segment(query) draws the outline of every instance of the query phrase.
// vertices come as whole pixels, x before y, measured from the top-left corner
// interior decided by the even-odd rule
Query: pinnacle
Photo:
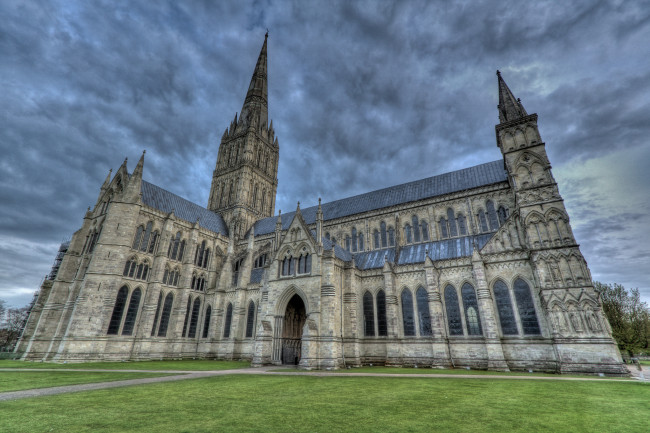
[[[499,97],[499,103],[498,107],[499,113],[499,118],[501,123],[509,122],[518,119],[527,115],[527,113],[520,100],[515,97],[503,79],[499,70],[497,70]]]

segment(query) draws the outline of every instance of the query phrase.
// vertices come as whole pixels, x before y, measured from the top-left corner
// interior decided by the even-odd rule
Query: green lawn
[[[434,431],[457,432],[647,432],[650,409],[650,385],[634,382],[576,382],[490,379],[478,380],[454,378],[443,379],[425,378],[270,376],[229,375],[224,376],[36,398],[0,403],[1,430],[9,432],[235,432],[429,432]]]
[[[324,370],[320,372],[341,373],[366,373],[389,374],[437,374],[460,375],[478,375],[493,376],[497,375],[510,376],[531,376],[554,377],[560,378],[565,377],[598,378],[613,379],[614,377],[602,377],[593,375],[561,375],[552,373],[536,372],[531,373],[518,371],[519,372],[506,372],[479,370],[455,369],[412,368],[402,367],[364,366],[362,367],[327,371]],[[300,372],[305,371],[295,368],[285,368],[287,367],[270,370],[278,372]],[[615,377],[617,379],[626,380],[630,380],[625,377]]]
[[[193,370],[197,371],[220,370],[246,368],[250,367],[250,362],[213,360],[197,360],[143,361],[121,362],[108,362],[62,363],[18,361],[6,360],[0,360],[0,368],[10,368],[77,369],[145,370]]]
[[[10,372],[4,371],[0,373],[0,392],[12,391],[59,386],[112,381],[152,377],[166,376],[164,374],[144,373],[127,373],[117,372],[113,373],[56,371],[57,372],[43,371],[22,371]]]

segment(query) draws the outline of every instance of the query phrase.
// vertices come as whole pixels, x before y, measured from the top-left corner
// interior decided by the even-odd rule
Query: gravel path
[[[415,378],[441,378],[484,379],[535,380],[590,381],[622,381],[618,379],[606,379],[591,377],[533,376],[491,375],[441,374],[432,373],[422,374],[363,373],[347,373],[312,371],[272,371],[278,367],[268,367],[209,371],[150,370],[67,369],[19,369],[6,368],[0,369],[0,371],[60,371],[97,372],[111,372],[164,373],[173,375],[160,377],[135,379],[74,385],[6,392],[0,393],[0,401],[5,401],[75,392],[87,391],[164,382],[168,382],[225,375],[238,374],[273,375],[286,376],[311,376],[326,377],[330,376],[343,377],[384,377]],[[640,371],[632,372],[632,377],[645,382],[650,382],[650,371],[647,367]]]

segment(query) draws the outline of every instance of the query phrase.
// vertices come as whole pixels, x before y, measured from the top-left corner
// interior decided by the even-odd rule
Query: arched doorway
[[[296,294],[290,300],[287,305],[284,317],[282,337],[282,345],[281,360],[283,364],[298,365],[301,356],[302,330],[306,320],[306,309],[301,297]]]

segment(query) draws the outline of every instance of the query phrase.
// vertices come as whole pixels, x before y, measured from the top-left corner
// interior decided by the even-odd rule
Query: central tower
[[[229,227],[230,233],[236,237],[242,237],[256,220],[274,215],[279,155],[279,146],[272,124],[268,122],[267,48],[267,33],[253,73],[240,115],[236,116],[222,136],[212,182],[208,205],[208,209],[221,214]]]

